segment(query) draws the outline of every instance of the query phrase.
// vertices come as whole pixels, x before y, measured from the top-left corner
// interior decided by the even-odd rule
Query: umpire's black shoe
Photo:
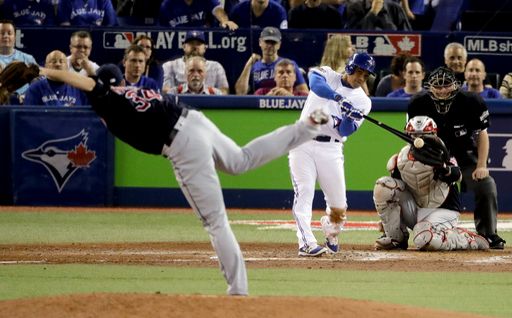
[[[504,249],[504,244],[505,246],[506,241],[496,234],[494,234],[490,236],[486,236],[487,241],[488,240],[490,249]]]

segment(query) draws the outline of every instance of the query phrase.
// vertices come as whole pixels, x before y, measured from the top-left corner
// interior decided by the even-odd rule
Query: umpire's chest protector
[[[414,197],[418,206],[421,208],[437,208],[445,201],[449,193],[449,185],[441,181],[434,178],[434,172],[432,167],[415,160],[410,153],[410,145],[406,145],[400,152],[397,159],[397,167],[401,174],[401,178],[406,184],[408,189]]]

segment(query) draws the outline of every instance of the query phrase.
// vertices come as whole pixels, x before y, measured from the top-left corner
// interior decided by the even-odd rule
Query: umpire
[[[497,193],[495,181],[489,174],[487,167],[489,148],[489,140],[487,129],[490,125],[488,108],[482,98],[475,94],[459,90],[460,84],[451,70],[445,67],[439,67],[431,73],[426,84],[427,91],[414,96],[410,101],[408,107],[408,117],[412,118],[421,115],[425,115],[434,119],[438,126],[438,135],[443,140],[461,168],[463,176],[462,187],[474,192],[475,200],[474,220],[477,232],[488,240],[491,249],[504,249],[505,242],[497,233]]]

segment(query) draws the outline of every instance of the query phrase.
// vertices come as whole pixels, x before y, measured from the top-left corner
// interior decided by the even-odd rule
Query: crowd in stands
[[[439,30],[441,23],[446,30],[456,30],[458,18],[469,0],[444,1],[402,0],[234,0],[86,0],[0,0],[0,69],[12,61],[22,61],[28,64],[36,62],[33,56],[15,48],[15,26],[73,26],[78,30],[70,36],[69,53],[54,50],[48,53],[44,66],[57,69],[65,68],[92,77],[100,65],[89,59],[93,46],[92,37],[86,29],[96,26],[142,26],[153,25],[188,28],[183,44],[183,56],[161,63],[155,59],[153,38],[146,35],[137,36],[127,49],[119,66],[123,69],[126,85],[150,87],[163,93],[220,95],[234,94],[238,95],[303,96],[308,95],[308,65],[298,65],[291,56],[279,56],[284,29],[375,30]],[[207,46],[203,27],[218,27],[234,31],[239,27],[258,30],[260,54],[252,53],[235,82],[229,84],[224,67],[219,62],[205,58]],[[377,77],[371,77],[363,87],[367,95],[381,97],[409,97],[421,90],[428,71],[420,57],[405,53],[396,55],[389,65],[380,65]],[[512,98],[512,73],[508,73],[502,81],[492,81],[492,74],[487,74],[484,61],[477,59],[468,60],[467,51],[461,43],[447,44],[444,51],[444,63],[455,73],[464,90],[475,92],[484,98]],[[88,103],[62,83],[40,80],[32,84],[27,94],[28,85],[19,89],[10,99],[10,104],[81,105]],[[348,59],[355,51],[349,34],[334,34],[326,40],[320,64],[342,73]],[[436,24],[448,2],[457,9],[457,13]]]

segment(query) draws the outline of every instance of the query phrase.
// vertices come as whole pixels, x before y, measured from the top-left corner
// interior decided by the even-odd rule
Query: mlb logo
[[[125,49],[130,45],[134,38],[134,36],[133,32],[104,32],[103,35],[103,46],[104,48],[115,49]]]
[[[394,56],[401,53],[407,52],[414,56],[421,56],[421,35],[417,34],[354,34],[355,38],[355,46],[357,51],[365,51],[374,56]]]

